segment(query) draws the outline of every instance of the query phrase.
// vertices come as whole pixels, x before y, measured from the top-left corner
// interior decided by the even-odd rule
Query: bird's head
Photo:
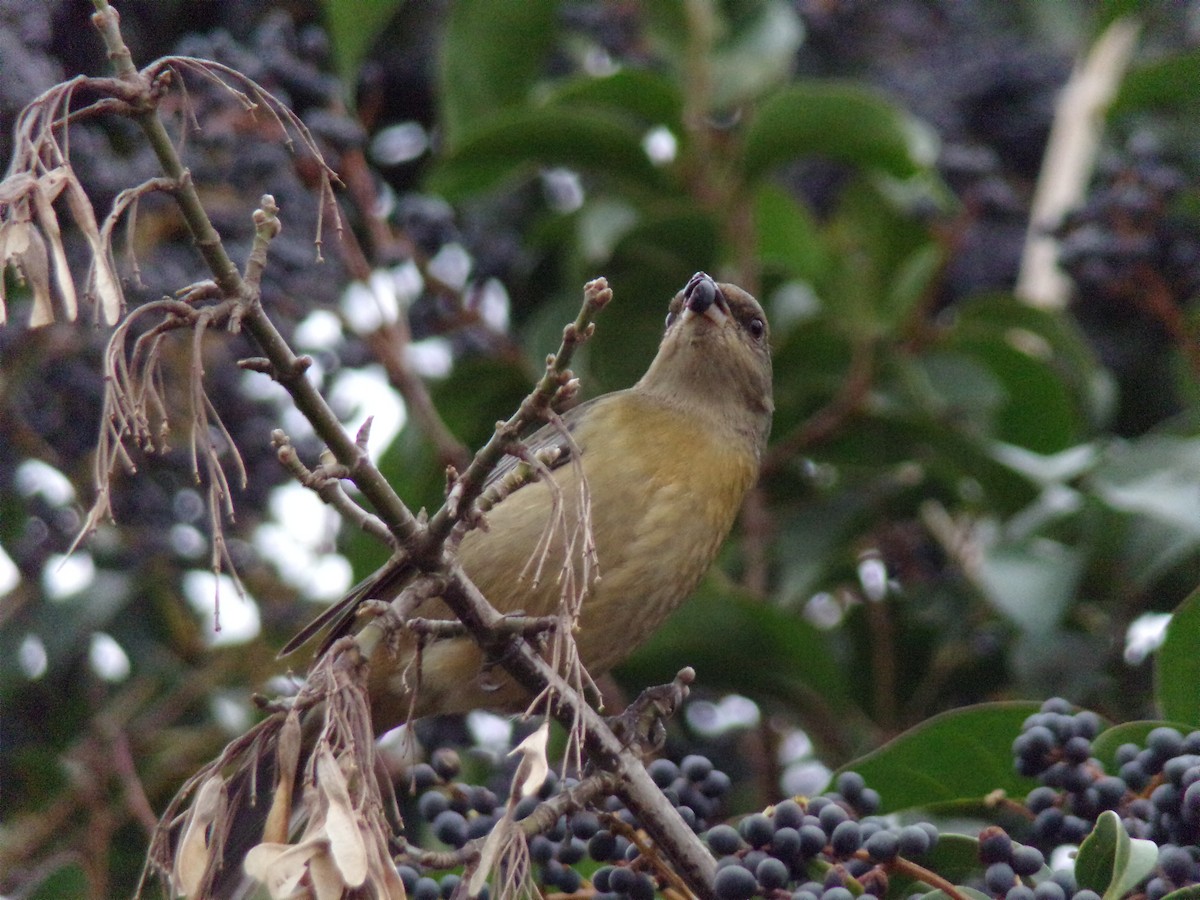
[[[719,424],[745,436],[759,453],[766,445],[773,410],[771,361],[768,328],[764,311],[752,295],[733,284],[716,282],[704,272],[697,272],[670,303],[665,333],[656,356],[637,388],[663,398],[699,416],[713,417]]]

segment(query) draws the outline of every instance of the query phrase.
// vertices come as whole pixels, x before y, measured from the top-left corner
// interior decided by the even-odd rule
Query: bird
[[[505,485],[502,498],[484,514],[482,526],[466,531],[457,547],[461,568],[499,613],[535,617],[556,616],[568,605],[578,660],[594,680],[607,672],[651,636],[696,589],[730,532],[747,492],[757,481],[774,411],[768,322],[759,303],[747,291],[698,271],[670,301],[662,341],[645,374],[631,387],[588,400],[556,416],[522,441],[538,461],[537,477],[509,479],[518,462],[511,456],[494,469],[486,486]],[[367,692],[373,731],[379,735],[414,718],[484,709],[507,714],[525,711],[532,697],[467,637],[442,638],[419,648],[412,633],[401,629],[394,639],[377,641],[369,652]],[[298,847],[276,843],[285,837],[265,827],[285,784],[269,753],[255,753],[222,787],[229,804],[222,820],[221,852],[207,857],[201,890],[211,897],[236,897],[247,891],[250,855],[307,866]],[[359,615],[368,601],[392,601],[419,574],[412,563],[397,555],[309,623],[280,652],[286,656],[321,634],[316,660],[341,637],[373,624]],[[311,758],[323,716],[316,707],[304,717],[302,755]],[[449,607],[435,597],[420,602],[411,614],[426,619],[453,620]],[[177,847],[176,868],[189,856]],[[553,634],[542,652],[553,655]]]
[[[661,343],[645,374],[633,386],[580,403],[525,439],[526,447],[547,461],[541,475],[518,486],[487,513],[485,526],[466,532],[457,550],[464,571],[498,612],[531,616],[553,616],[569,591],[579,603],[575,640],[580,661],[594,679],[609,671],[651,636],[694,591],[731,531],[746,492],[756,483],[774,412],[768,322],[758,300],[741,288],[698,271],[670,302]],[[379,734],[413,717],[486,709],[504,713],[519,712],[530,699],[521,686],[489,662],[469,636],[440,639],[421,648],[419,676],[414,670],[416,639],[403,636],[399,642],[380,642],[371,655],[369,691],[373,726]],[[321,649],[355,628],[365,600],[392,601],[416,574],[412,565],[393,559],[308,625],[280,651],[286,655],[324,631]],[[422,618],[453,619],[451,611],[435,597],[414,610]],[[511,459],[490,476],[493,485],[516,465]]]

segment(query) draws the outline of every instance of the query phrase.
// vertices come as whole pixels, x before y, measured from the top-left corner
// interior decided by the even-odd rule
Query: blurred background
[[[214,59],[251,77],[299,115],[339,177],[340,238],[326,213],[321,263],[313,243],[319,209],[314,161],[288,149],[272,116],[247,114],[225,86],[190,74],[162,107],[234,259],[246,259],[260,195],[274,194],[284,223],[263,279],[263,302],[352,430],[372,415],[371,452],[413,509],[441,502],[445,467],[479,446],[534,382],[591,277],[606,275],[616,295],[576,365],[586,397],[632,384],[657,347],[667,301],[697,269],[743,285],[761,299],[772,322],[777,412],[762,481],[700,593],[606,687],[612,707],[691,664],[699,677],[689,705],[671,727],[666,756],[703,753],[734,777],[727,816],[824,787],[830,770],[940,712],[983,701],[1063,696],[1118,722],[1154,715],[1149,656],[1171,611],[1200,581],[1200,331],[1196,302],[1200,279],[1200,3],[1033,0],[672,0],[665,2],[230,0],[223,2],[119,3],[123,31],[139,67],[168,53]],[[92,504],[106,330],[83,321],[27,330],[29,296],[8,271],[9,324],[0,333],[0,890],[10,896],[116,896],[132,890],[155,818],[183,779],[256,718],[251,694],[294,692],[296,682],[274,655],[294,630],[385,557],[285,475],[270,445],[270,430],[283,427],[310,465],[320,452],[306,423],[266,377],[232,365],[253,351],[241,337],[214,333],[203,343],[205,383],[248,471],[224,530],[244,597],[227,569],[214,578],[207,487],[192,475],[185,433],[168,433],[169,452],[133,453],[138,470],[114,477],[114,520],[67,554]],[[20,108],[62,78],[108,73],[83,0],[0,0],[0,152],[8,159]],[[170,202],[150,195],[116,248],[130,303],[154,300],[207,275]],[[112,117],[71,128],[69,157],[101,215],[119,192],[159,173],[134,125]],[[513,738],[511,721],[477,714],[420,726],[424,747],[459,747],[468,778],[481,777]],[[184,405],[191,344],[181,336],[162,347],[167,399]],[[1050,133],[1096,147],[1047,167]],[[1067,84],[1101,85],[1101,100],[1059,101]],[[1035,214],[1034,196],[1066,185],[1063,208]],[[73,265],[85,271],[87,242],[65,234]]]

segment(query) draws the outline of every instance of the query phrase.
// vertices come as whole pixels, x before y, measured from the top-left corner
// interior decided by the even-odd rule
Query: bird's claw
[[[666,722],[676,711],[689,694],[691,685],[695,679],[695,672],[690,666],[679,671],[672,683],[646,688],[621,714],[610,719],[608,723],[626,747],[635,747],[644,755],[661,750],[666,738]]]

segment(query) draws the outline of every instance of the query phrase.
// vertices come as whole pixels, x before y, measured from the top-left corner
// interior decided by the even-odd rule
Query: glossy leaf
[[[670,681],[681,666],[692,665],[696,670],[699,683],[709,690],[735,690],[758,700],[771,699],[804,708],[815,702],[835,712],[846,704],[841,674],[829,651],[825,635],[796,614],[789,613],[749,597],[715,577],[709,577],[695,595],[635,655],[617,670],[621,680],[634,687]]]
[[[348,86],[356,83],[361,62],[379,37],[380,33],[403,4],[404,0],[323,0],[324,20],[330,34],[333,52],[341,78]]]
[[[1200,644],[1200,589],[1196,589],[1176,608],[1168,625],[1164,642],[1155,656],[1155,692],[1159,709],[1164,717],[1200,728],[1200,655],[1196,652]]]
[[[665,175],[651,163],[642,146],[642,134],[621,118],[592,111],[544,107],[513,109],[493,115],[456,144],[431,173],[427,185],[430,190],[453,200],[494,188],[507,180],[533,173],[538,166],[564,166],[613,178],[638,191],[666,185]]]
[[[882,171],[903,179],[931,166],[936,156],[935,141],[928,129],[879,94],[856,84],[825,81],[796,82],[776,92],[763,102],[750,121],[746,137],[744,166],[747,178],[754,179],[780,163],[812,157],[822,157]]]
[[[1038,538],[1016,544],[1010,543],[984,547],[980,568],[980,579],[989,601],[1023,630],[1035,634],[1051,631],[1060,624],[1073,598],[1083,570],[1084,558],[1078,549],[1044,538]]]
[[[715,48],[711,58],[712,105],[715,110],[725,110],[757,98],[786,79],[794,66],[796,52],[804,37],[804,26],[793,4],[779,0],[765,0],[735,31],[729,41]]]
[[[1035,703],[1009,702],[974,706],[939,714],[907,731],[877,750],[841,768],[859,772],[881,796],[881,814],[907,809],[976,804],[998,788],[1013,796],[1024,796],[1036,783],[1015,773],[1010,748],[1025,719],[1040,708]]]
[[[975,900],[992,900],[991,895],[985,893],[976,888],[964,885],[956,885],[955,889],[961,896]],[[926,900],[953,900],[944,890],[938,889],[921,895]]]
[[[1134,111],[1154,109],[1181,111],[1194,108],[1200,99],[1195,87],[1200,81],[1200,50],[1191,50],[1170,55],[1135,66],[1125,75],[1109,114],[1126,114]]]
[[[1125,445],[1115,445],[1103,463],[1094,471],[1091,481],[1098,495],[1113,508],[1129,513],[1146,516],[1169,525],[1195,542],[1200,542],[1200,517],[1197,513],[1197,486],[1200,482],[1200,438],[1153,434]]]
[[[810,212],[786,191],[769,182],[761,185],[755,195],[754,218],[758,247],[758,257],[764,265],[775,267],[791,275],[812,281],[819,277],[827,263],[826,252],[816,221]]]
[[[942,833],[931,851],[918,860],[919,864],[958,886],[980,870],[978,839],[964,834]],[[897,868],[889,874],[889,896],[908,896],[910,887],[918,881]],[[932,893],[947,897],[939,890]]]
[[[1153,841],[1130,838],[1116,813],[1108,809],[1099,816],[1092,831],[1080,846],[1075,865],[1075,877],[1080,888],[1093,890],[1101,894],[1104,900],[1117,900],[1129,891],[1153,871],[1157,863],[1158,847]]]
[[[553,0],[525,0],[515,3],[504,0],[459,0],[448,7],[448,17],[440,62],[442,113],[441,123],[448,148],[458,148],[466,136],[487,125],[491,116],[504,109],[525,102],[535,80],[539,77],[555,36],[557,5]]]
[[[546,104],[568,109],[590,108],[612,112],[638,121],[645,126],[664,125],[678,137],[683,133],[682,117],[683,99],[676,85],[660,73],[641,69],[624,68],[612,74],[597,77],[585,76],[571,79],[555,89],[546,100]]]

